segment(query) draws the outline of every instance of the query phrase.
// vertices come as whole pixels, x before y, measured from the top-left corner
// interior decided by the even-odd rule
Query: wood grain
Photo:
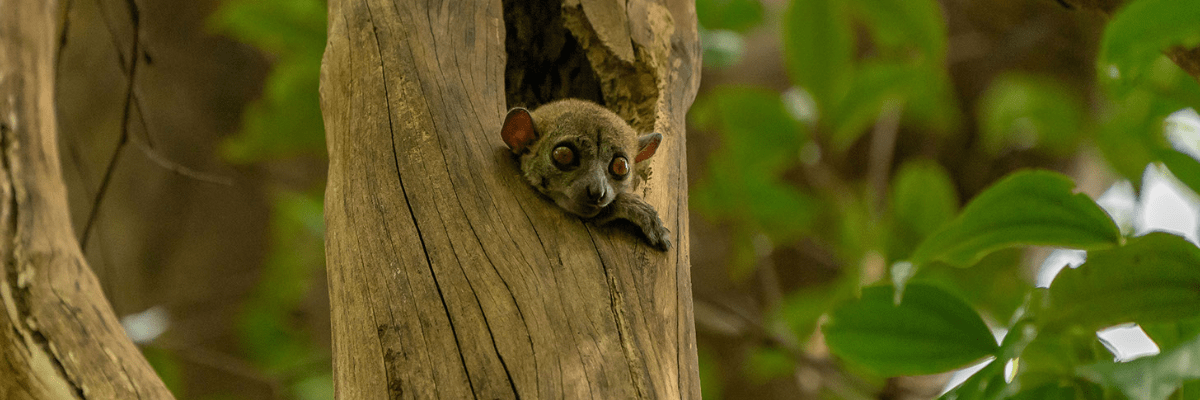
[[[332,314],[336,390],[341,399],[426,398],[602,398],[699,398],[688,252],[684,117],[698,86],[699,50],[691,1],[571,1],[542,3],[561,8],[561,16],[599,80],[603,101],[639,129],[660,131],[666,138],[652,162],[651,179],[639,189],[672,230],[676,246],[667,254],[647,247],[631,228],[595,226],[563,212],[523,182],[498,133],[507,105],[504,8],[500,2],[336,0],[329,3],[329,40],[322,66],[321,91],[330,161],[326,201],[326,240]]]
[[[0,399],[166,399],[173,398],[124,332],[85,261],[71,227],[58,154],[54,99],[54,65],[58,4],[54,1],[0,1],[0,68],[0,248],[4,271],[0,276],[0,298],[4,312],[0,326]]]

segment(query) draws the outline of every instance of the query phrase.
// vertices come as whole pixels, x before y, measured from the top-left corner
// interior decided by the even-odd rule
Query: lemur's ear
[[[518,154],[524,152],[526,149],[537,137],[532,118],[528,110],[520,107],[515,107],[510,110],[507,115],[504,122],[501,133],[503,141],[513,152]]]
[[[638,138],[638,145],[639,149],[634,161],[636,163],[641,162],[649,158],[654,155],[663,138],[660,133],[655,132],[643,135]]]

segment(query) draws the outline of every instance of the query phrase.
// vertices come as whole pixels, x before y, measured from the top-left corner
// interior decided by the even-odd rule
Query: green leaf
[[[783,24],[783,50],[790,77],[795,84],[804,88],[813,96],[820,114],[824,114],[843,94],[851,76],[853,49],[853,35],[844,2],[840,0],[792,0],[785,14]]]
[[[1162,323],[1147,323],[1140,326],[1143,330],[1154,342],[1161,349],[1167,349],[1176,347],[1187,340],[1200,334],[1200,317],[1186,319]]]
[[[746,365],[747,369],[746,373],[755,382],[760,384],[765,383],[770,380],[789,375],[795,368],[795,363],[787,354],[780,350],[774,348],[764,347],[760,347],[753,350]]]
[[[708,172],[691,190],[696,211],[713,220],[747,224],[766,233],[774,239],[782,241],[808,230],[814,223],[816,210],[820,208],[813,197],[795,186],[787,184],[760,170],[746,169],[728,156],[717,156],[710,159]]]
[[[210,16],[206,23],[209,29],[232,36],[236,40],[256,46],[277,56],[298,53],[315,54],[319,58],[324,49],[326,36],[326,19],[327,7],[325,1],[317,0],[234,0],[222,2],[220,8]]]
[[[1129,362],[1105,362],[1088,365],[1077,368],[1076,372],[1082,377],[1104,385],[1115,387],[1131,400],[1159,400],[1166,399],[1183,385],[1186,381],[1200,379],[1200,335],[1169,351],[1153,356],[1140,358]]]
[[[1019,149],[1037,147],[1063,154],[1073,150],[1079,135],[1084,116],[1084,110],[1081,101],[1072,90],[1057,80],[1045,77],[1014,74],[1006,74],[994,81],[978,102],[979,121],[983,147],[989,153],[995,155],[1011,148]]]
[[[1169,71],[1174,76],[1149,79],[1143,85],[1104,105],[1106,109],[1102,113],[1105,117],[1095,138],[1097,145],[1110,165],[1121,175],[1132,182],[1135,187],[1140,187],[1142,174],[1148,164],[1159,157],[1158,151],[1170,148],[1164,136],[1164,121],[1171,114],[1190,105],[1200,106],[1200,87],[1194,79],[1176,71]],[[1167,66],[1178,71],[1174,63]]]
[[[1073,400],[1077,399],[1076,390],[1073,386],[1057,384],[1050,384],[1019,392],[1008,399],[1012,400]]]
[[[720,86],[702,98],[692,110],[693,120],[699,128],[719,131],[722,142],[721,152],[729,155],[731,160],[750,172],[777,173],[796,162],[800,148],[807,139],[807,130],[787,113],[780,94],[761,87],[743,86]]]
[[[1181,237],[1165,233],[1157,232],[1131,239],[1125,246],[1109,250],[1089,252],[1087,261],[1078,268],[1062,270],[1049,287],[1049,305],[1044,314],[1047,329],[1075,326],[1091,331],[1123,323],[1153,323],[1200,316],[1200,249]]]
[[[266,81],[263,97],[248,106],[243,115],[242,129],[238,134],[225,140],[221,147],[222,157],[233,163],[244,164],[272,159],[285,158],[308,154],[320,157],[325,157],[325,138],[319,100],[319,56],[309,60],[293,60],[277,63]]]
[[[301,400],[326,400],[335,398],[335,391],[332,373],[328,371],[325,371],[296,380],[291,386],[291,390],[296,399]]]
[[[695,5],[697,18],[702,26],[706,29],[723,29],[743,32],[759,24],[763,16],[763,6],[758,0],[696,0]]]
[[[1200,194],[1200,162],[1188,155],[1172,149],[1163,149],[1156,153],[1159,159],[1171,172],[1177,179],[1191,189],[1193,193]]]
[[[1005,380],[1004,373],[1006,361],[993,360],[961,384],[939,397],[939,400],[991,400],[1004,398],[1010,387]]]
[[[1098,64],[1100,75],[1110,80],[1119,90],[1130,87],[1152,68],[1153,64],[1165,49],[1174,46],[1194,47],[1200,43],[1200,2],[1173,0],[1137,0],[1125,5],[1108,23],[1103,36]]]
[[[943,372],[964,366],[994,353],[998,347],[991,333],[980,317],[964,301],[935,286],[916,283],[908,285],[903,301],[898,305],[893,303],[893,286],[876,286],[863,289],[861,299],[844,305],[834,310],[823,330],[829,349],[839,357],[867,367],[883,375],[917,375]]]
[[[797,163],[800,149],[807,137],[806,129],[786,112],[779,94],[762,88],[739,86],[719,87],[699,101],[691,114],[695,126],[702,129],[719,131],[723,146],[710,159],[706,174],[693,187],[692,192],[695,209],[703,215],[712,219],[750,225],[777,240],[786,240],[807,229],[812,225],[817,207],[815,198],[795,186],[781,181],[779,175],[788,167]]]
[[[803,290],[797,290],[787,294],[782,301],[777,311],[772,314],[769,320],[787,327],[789,331],[796,334],[800,343],[805,343],[817,326],[821,316],[825,314],[838,299],[842,299],[855,294],[851,291],[857,291],[857,285],[832,283],[812,288],[807,287]]]
[[[912,53],[921,60],[933,65],[939,65],[944,62],[947,46],[947,29],[939,3],[932,0],[858,0],[853,3],[869,22],[866,27],[871,30],[874,42],[891,53],[898,53],[902,56],[910,56],[904,52]]]
[[[1119,229],[1107,214],[1085,194],[1072,194],[1073,182],[1065,176],[1049,171],[1027,170],[1014,173],[987,189],[970,202],[956,219],[921,244],[913,253],[913,264],[922,265],[936,260],[959,266],[968,266],[977,262],[987,254],[998,249],[1024,245],[1041,245],[1090,250],[1110,247],[1120,242]]]
[[[1028,280],[1023,278],[1025,264],[1023,251],[1014,248],[1000,250],[989,254],[969,268],[927,268],[919,269],[914,279],[918,281],[939,283],[964,299],[988,319],[998,321],[1008,321],[1021,304],[1032,286]]]
[[[895,260],[907,258],[920,242],[954,218],[958,205],[958,200],[955,187],[948,174],[938,163],[930,160],[915,160],[904,163],[896,174],[892,186],[891,204],[892,234],[890,242],[889,259]]]
[[[832,131],[831,146],[838,151],[845,151],[873,124],[886,106],[900,107],[904,116],[935,131],[943,131],[957,124],[957,103],[952,100],[952,90],[945,71],[923,64],[884,62],[866,62],[856,69],[846,94],[835,103],[833,109],[827,111],[828,124]]]

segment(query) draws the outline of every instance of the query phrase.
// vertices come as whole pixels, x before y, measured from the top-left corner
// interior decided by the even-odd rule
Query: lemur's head
[[[593,103],[575,99],[566,99],[544,105],[531,112],[523,108],[514,108],[508,112],[501,133],[503,140],[520,159],[522,173],[532,186],[555,201],[562,208],[581,217],[593,217],[612,202],[616,194],[631,190],[635,165],[651,157],[663,139],[659,132],[639,135],[623,120],[613,112]]]

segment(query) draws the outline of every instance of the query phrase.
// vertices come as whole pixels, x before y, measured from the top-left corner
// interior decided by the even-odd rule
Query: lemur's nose
[[[604,198],[607,193],[606,185],[600,184],[594,184],[588,186],[587,190],[588,198],[594,202],[598,203]]]

